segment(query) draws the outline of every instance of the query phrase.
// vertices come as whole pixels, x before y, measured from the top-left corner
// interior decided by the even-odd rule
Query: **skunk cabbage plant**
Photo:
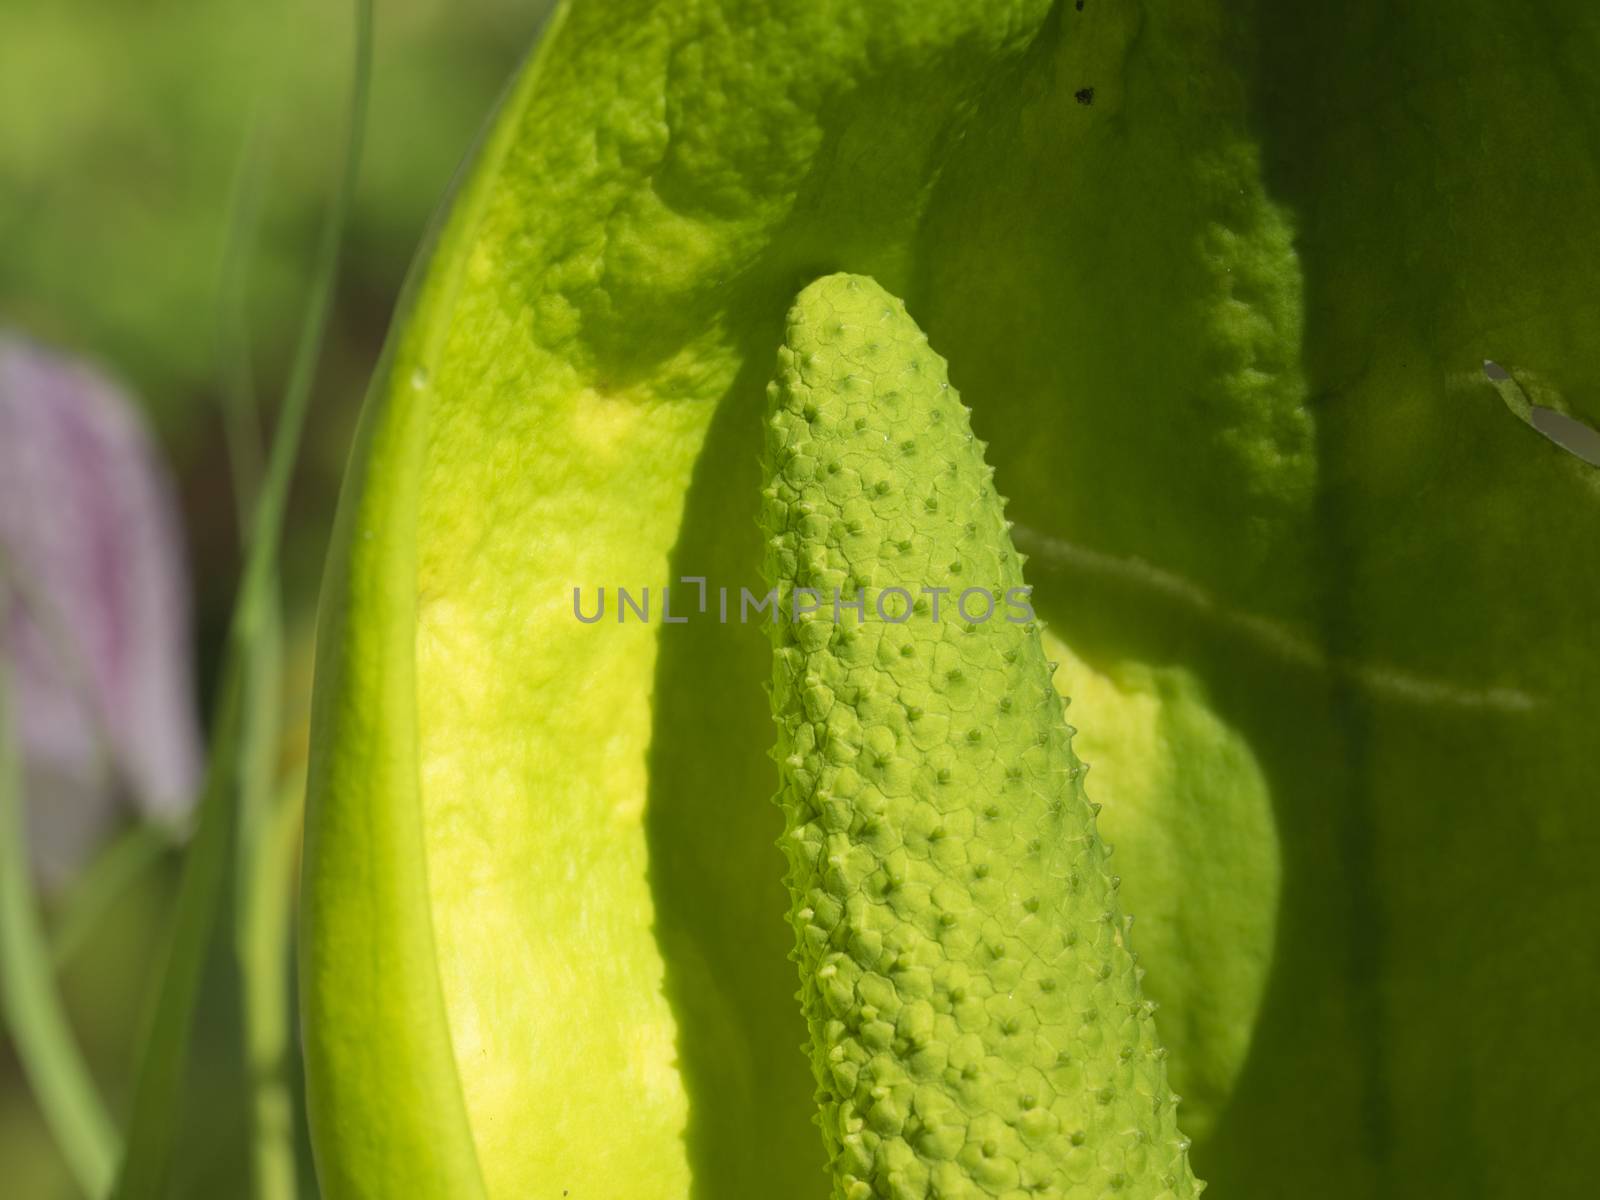
[[[1231,1198],[1583,1195],[1582,1137],[1600,1116],[1592,1084],[1600,769],[1593,753],[1600,476],[1580,451],[1600,412],[1600,91],[1592,80],[1600,17],[1576,0],[1357,7],[1079,0],[573,0],[560,6],[490,124],[415,271],[369,397],[341,503],[320,634],[305,863],[301,987],[312,1130],[327,1197],[1188,1197],[1196,1173]],[[906,605],[827,612],[834,591],[899,589]]]

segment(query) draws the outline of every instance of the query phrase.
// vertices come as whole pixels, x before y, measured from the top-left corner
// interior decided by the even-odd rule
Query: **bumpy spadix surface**
[[[806,288],[789,314],[767,435],[766,574],[784,602],[776,623],[773,696],[797,952],[825,1138],[838,1197],[1159,1196],[1195,1196],[1151,1013],[1141,994],[1105,846],[1099,839],[1036,623],[1016,603],[1024,580],[982,450],[941,360],[899,302],[868,278],[835,274]],[[841,602],[862,598],[862,614]]]

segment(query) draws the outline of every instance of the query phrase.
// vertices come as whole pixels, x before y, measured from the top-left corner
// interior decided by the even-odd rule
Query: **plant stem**
[[[261,631],[249,647],[237,785],[239,810],[235,851],[233,951],[239,977],[246,1075],[248,1080],[251,1174],[254,1200],[295,1200],[298,1174],[294,1141],[294,1098],[289,1087],[290,1053],[288,914],[292,900],[288,883],[293,858],[292,821],[300,810],[293,786],[280,789],[277,782],[283,655],[281,580],[276,571],[264,587]],[[236,179],[219,302],[218,359],[224,420],[241,539],[247,539],[261,488],[261,425],[252,376],[245,274],[258,217],[264,143],[258,123],[245,147]],[[286,824],[291,838],[287,851],[282,844]]]
[[[250,839],[248,857],[241,856],[236,905],[235,952],[240,973],[245,1024],[245,1050],[250,1089],[252,1183],[256,1200],[291,1200],[296,1195],[298,1170],[294,1139],[295,1099],[291,1085],[293,1042],[288,972],[292,901],[304,795],[304,781],[299,775],[284,782],[259,813],[261,824]]]
[[[9,672],[0,658],[0,1004],[25,1074],[50,1128],[80,1189],[93,1200],[103,1195],[110,1182],[118,1152],[116,1132],[73,1037],[54,978],[52,964],[30,882],[19,754],[12,722]]]

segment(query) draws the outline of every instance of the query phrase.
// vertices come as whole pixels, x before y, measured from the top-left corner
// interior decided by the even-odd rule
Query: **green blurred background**
[[[95,363],[136,395],[177,479],[184,511],[195,600],[199,701],[206,700],[241,563],[220,405],[219,328],[231,215],[240,201],[258,206],[256,236],[241,269],[255,386],[268,416],[282,387],[309,282],[313,243],[341,148],[353,41],[351,6],[309,0],[7,0],[0,8],[0,324]],[[360,182],[346,236],[346,253],[294,492],[283,574],[291,651],[287,767],[302,753],[312,620],[324,543],[359,403],[408,265],[430,217],[507,78],[532,41],[550,0],[377,0],[370,118]],[[172,853],[124,894],[64,967],[63,984],[86,1053],[118,1114],[128,1090],[137,1031],[148,1004],[179,859]],[[245,1194],[245,1105],[231,962],[213,953],[198,1023],[178,1195],[215,1197]],[[0,1059],[0,1192],[31,1200],[76,1194],[6,1045]],[[71,904],[70,888],[50,902],[56,918]]]

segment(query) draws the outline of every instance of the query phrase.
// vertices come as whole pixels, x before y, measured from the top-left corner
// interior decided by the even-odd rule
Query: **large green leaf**
[[[1510,417],[1480,370],[1492,357],[1543,406],[1600,417],[1595,250],[1600,93],[1581,71],[1600,44],[1600,19],[1573,0],[1516,7],[1415,0],[1383,13],[1219,4],[592,1],[564,6],[500,111],[419,271],[368,404],[340,515],[321,640],[306,878],[303,1009],[318,1165],[328,1195],[818,1197],[826,1191],[789,951],[766,702],[769,649],[757,626],[575,621],[572,589],[757,585],[762,392],[792,296],[827,271],[869,273],[898,295],[948,359],[1011,506],[1038,603],[1088,684],[1072,710],[1116,834],[1145,960],[1178,1087],[1203,1101],[1195,1171],[1234,1197],[1581,1195],[1580,1134],[1598,1116],[1583,1069],[1593,1042],[1585,998],[1596,982],[1592,710],[1600,474]]]

